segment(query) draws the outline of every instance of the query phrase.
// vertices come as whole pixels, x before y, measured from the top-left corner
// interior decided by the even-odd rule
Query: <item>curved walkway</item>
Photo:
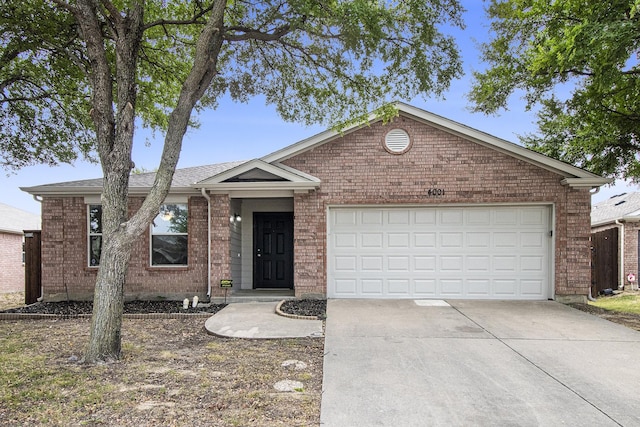
[[[272,302],[257,302],[253,303],[240,303],[230,304],[205,321],[205,327],[208,333],[222,337],[260,339],[319,337],[323,337],[323,322],[319,320],[304,320],[288,318],[278,315],[275,311],[278,303]]]

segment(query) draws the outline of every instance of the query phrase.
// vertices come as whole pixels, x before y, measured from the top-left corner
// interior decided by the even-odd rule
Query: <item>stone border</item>
[[[275,309],[276,314],[287,318],[303,320],[319,320],[317,316],[308,316],[289,314],[282,311],[281,312],[281,308],[282,304],[286,302],[288,300],[281,300],[277,305]]]
[[[74,315],[52,314],[28,313],[0,313],[0,320],[54,320],[59,319],[64,320],[68,319],[91,318],[92,314],[78,314]],[[150,313],[146,314],[138,313],[123,314],[123,318],[128,319],[176,319],[199,318],[207,318],[212,316],[216,313],[202,312],[196,313]]]

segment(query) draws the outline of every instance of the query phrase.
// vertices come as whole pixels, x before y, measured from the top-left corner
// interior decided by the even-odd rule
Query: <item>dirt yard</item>
[[[322,378],[323,339],[261,340],[224,339],[208,335],[203,328],[206,317],[184,319],[124,320],[122,333],[123,357],[120,362],[98,366],[84,366],[77,363],[88,337],[89,319],[0,321],[0,425],[18,425],[193,426],[318,426],[319,422]],[[13,304],[6,295],[0,295],[0,311]]]
[[[95,366],[84,366],[78,363],[89,334],[89,319],[43,320],[0,320],[0,425],[69,426],[76,425],[159,426],[319,426],[322,383],[323,339],[261,340],[224,339],[208,335],[203,328],[206,317],[183,319],[123,319],[123,359],[117,363]],[[640,331],[640,316],[610,312],[588,305],[577,305],[576,308]],[[23,294],[0,294],[0,310],[21,306]]]

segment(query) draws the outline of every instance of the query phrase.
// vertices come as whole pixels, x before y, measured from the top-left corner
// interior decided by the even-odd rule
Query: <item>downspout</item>
[[[587,298],[588,300],[593,302],[597,301],[592,295],[592,286],[589,286],[589,293]],[[596,194],[600,191],[600,187],[598,186],[596,187],[592,187],[592,189],[590,191],[590,195],[592,196]]]
[[[207,249],[208,247],[207,256],[207,264],[208,268],[207,281],[208,288],[207,292],[207,296],[211,299],[211,198],[206,192],[205,188],[201,188],[201,193],[203,197],[207,200],[207,218],[208,222],[207,233],[208,237],[207,242]]]
[[[619,288],[624,286],[624,268],[625,244],[624,240],[625,234],[625,224],[616,219],[615,224],[619,226],[620,255],[619,276]]]
[[[42,204],[43,200],[42,196],[34,194],[35,195],[32,195],[33,199],[40,204]],[[38,303],[39,302],[43,301],[43,296],[44,294],[43,289],[42,282],[41,280],[40,293],[40,297],[37,298]],[[67,300],[69,300],[68,291],[66,284],[66,282],[64,282],[67,295]],[[40,216],[41,220],[41,224],[40,228],[42,228],[42,207]]]

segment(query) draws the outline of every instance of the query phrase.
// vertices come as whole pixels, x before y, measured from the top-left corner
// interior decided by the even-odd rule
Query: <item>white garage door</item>
[[[550,244],[549,207],[545,206],[393,208],[330,208],[328,222],[328,285],[327,294],[329,298],[457,298],[480,299],[546,299],[552,296],[550,289]]]

